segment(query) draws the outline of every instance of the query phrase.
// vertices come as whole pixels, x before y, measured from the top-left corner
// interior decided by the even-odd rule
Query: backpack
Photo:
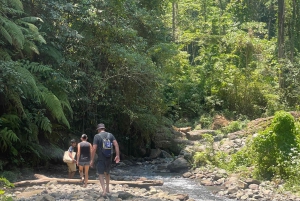
[[[113,146],[111,141],[110,140],[109,135],[110,137],[110,133],[107,133],[106,137],[103,137],[102,140],[102,152],[104,156],[108,158],[111,157],[112,153],[112,146]]]

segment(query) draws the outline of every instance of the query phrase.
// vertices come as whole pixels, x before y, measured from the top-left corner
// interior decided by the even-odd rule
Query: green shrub
[[[11,171],[4,171],[0,176],[5,178],[11,182],[16,182],[17,180],[17,174]]]
[[[248,146],[245,146],[245,147],[241,149],[237,152],[231,155],[231,159],[229,163],[228,164],[227,169],[231,171],[235,170],[241,167],[248,167],[252,165],[253,163],[252,153],[250,151]]]
[[[222,128],[221,131],[226,134],[234,132],[241,130],[246,127],[247,123],[247,121],[233,121],[227,126]]]
[[[208,115],[209,114],[204,114],[206,115],[202,115],[199,120],[199,122],[201,126],[201,128],[210,128],[212,124],[213,120],[213,117]]]
[[[13,185],[10,181],[3,177],[0,177],[0,188],[7,187],[14,187],[14,183]]]
[[[214,150],[213,145],[214,139],[212,135],[210,134],[203,134],[202,136],[203,138],[201,143],[204,144],[205,144],[206,147],[204,151],[202,152],[196,152],[194,156],[193,155],[194,166],[198,167],[199,166],[207,165],[208,164],[212,164],[213,161],[214,163]]]
[[[296,132],[296,128],[293,116],[289,112],[280,111],[275,113],[275,116],[271,124],[267,129],[262,132],[253,140],[252,147],[254,151],[255,163],[256,166],[255,171],[255,175],[260,178],[272,179],[276,175],[283,178],[287,178],[290,176],[289,165],[290,167],[290,162],[293,156],[293,151],[291,150],[299,151],[299,147],[297,143]]]
[[[7,178],[0,177],[0,195],[0,201],[13,201],[13,199],[11,197],[4,195],[5,191],[3,190],[1,190],[2,189],[5,187],[11,188],[9,187],[13,187],[15,186],[6,179]]]
[[[194,156],[193,155],[194,166],[199,167],[199,166],[203,166],[209,164],[211,164],[211,162],[210,162],[208,154],[205,152],[196,152]]]
[[[214,158],[214,165],[221,168],[226,169],[228,169],[228,164],[230,156],[226,153],[221,151],[219,151],[215,153]]]

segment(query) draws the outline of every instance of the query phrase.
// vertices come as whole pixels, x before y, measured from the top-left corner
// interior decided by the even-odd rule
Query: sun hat
[[[101,123],[97,125],[97,129],[95,130],[104,129],[105,129],[105,125],[102,123]]]

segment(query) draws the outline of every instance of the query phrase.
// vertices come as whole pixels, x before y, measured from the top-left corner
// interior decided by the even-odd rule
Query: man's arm
[[[121,162],[120,161],[120,155],[118,142],[115,140],[113,140],[113,144],[115,148],[116,154],[114,161],[117,163]]]

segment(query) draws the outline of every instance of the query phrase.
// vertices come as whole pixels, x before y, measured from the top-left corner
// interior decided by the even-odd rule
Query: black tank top
[[[79,162],[89,162],[91,157],[90,154],[90,144],[88,142],[84,141],[79,144],[80,146],[80,153]]]

